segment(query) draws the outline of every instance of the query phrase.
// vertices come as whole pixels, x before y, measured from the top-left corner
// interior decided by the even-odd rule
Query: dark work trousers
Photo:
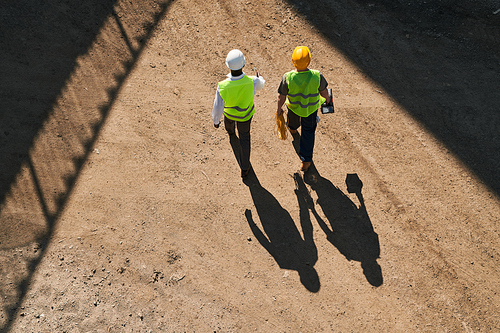
[[[288,109],[287,120],[287,124],[290,129],[295,130],[299,127],[302,127],[300,141],[299,158],[304,162],[310,162],[312,161],[314,145],[315,141],[315,133],[317,126],[317,111],[316,111],[307,117],[301,117],[297,115],[292,111]]]
[[[227,132],[231,135],[235,135],[235,127],[237,127],[239,136],[240,146],[239,161],[240,159],[240,169],[247,171],[250,167],[250,153],[251,149],[250,132],[251,123],[252,117],[247,121],[242,122],[231,120],[224,116],[224,125]]]

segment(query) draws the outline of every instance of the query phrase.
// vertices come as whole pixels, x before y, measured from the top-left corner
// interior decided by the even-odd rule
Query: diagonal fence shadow
[[[338,49],[348,56],[358,67],[375,81],[415,118],[423,124],[499,196],[500,194],[500,120],[500,100],[497,95],[500,90],[500,16],[498,2],[491,0],[468,1],[464,0],[411,1],[395,0],[316,0],[312,1],[286,0],[290,5],[314,26]],[[312,41],[290,38],[292,43],[312,43]]]
[[[132,1],[59,0],[50,2],[39,2],[31,0],[9,1],[0,4],[0,37],[3,42],[0,54],[0,91],[2,96],[0,104],[0,213],[0,332],[8,332],[25,297],[35,271],[48,247],[59,218],[64,209],[78,178],[124,82],[134,67],[156,25],[168,10],[171,1],[142,0]]]

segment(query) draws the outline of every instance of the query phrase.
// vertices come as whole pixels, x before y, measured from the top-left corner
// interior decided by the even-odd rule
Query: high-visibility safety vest
[[[319,94],[320,78],[320,71],[314,70],[309,70],[300,72],[294,71],[286,73],[286,80],[288,87],[288,93],[286,101],[286,104],[288,108],[301,117],[307,117],[319,109],[321,105],[326,100]]]
[[[220,95],[224,101],[224,115],[231,120],[243,122],[249,120],[255,112],[254,107],[254,84],[252,79],[245,74],[240,80],[231,80],[227,79],[223,81],[219,82],[218,86]]]

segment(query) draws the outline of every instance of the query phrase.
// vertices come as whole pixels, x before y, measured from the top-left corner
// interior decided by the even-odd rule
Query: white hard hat
[[[234,49],[228,53],[228,54],[226,58],[226,64],[229,69],[234,70],[238,70],[244,67],[245,63],[245,58],[243,54],[240,50]]]

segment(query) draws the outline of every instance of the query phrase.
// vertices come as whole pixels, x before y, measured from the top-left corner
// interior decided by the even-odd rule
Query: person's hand
[[[214,124],[215,129],[216,128],[219,128],[220,124],[221,123],[217,124]]]
[[[280,107],[279,109],[277,109],[276,113],[279,117],[283,112],[283,111]]]

